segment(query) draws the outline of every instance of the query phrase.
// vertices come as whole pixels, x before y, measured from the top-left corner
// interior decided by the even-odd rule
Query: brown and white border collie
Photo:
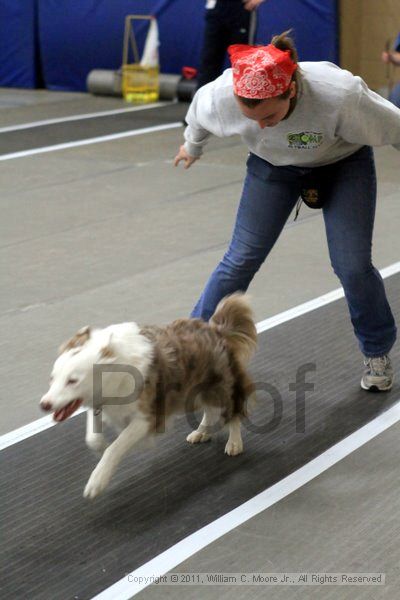
[[[52,412],[56,422],[65,420],[82,405],[88,408],[87,419],[86,444],[93,449],[104,453],[90,477],[84,491],[84,497],[94,498],[105,489],[123,456],[139,441],[160,431],[160,425],[176,414],[203,409],[203,417],[199,426],[186,437],[191,444],[208,441],[216,426],[228,425],[229,437],[225,449],[228,456],[242,453],[241,420],[246,414],[247,399],[254,393],[254,387],[246,369],[248,362],[256,348],[257,334],[248,300],[243,294],[238,293],[221,300],[208,324],[200,319],[179,319],[164,327],[150,326],[140,327],[134,322],[111,325],[102,329],[83,328],[62,346],[52,372],[49,389],[39,402],[43,410]],[[99,414],[101,419],[115,427],[120,434],[108,447],[101,429],[94,427]],[[94,368],[104,369],[101,375],[101,394],[94,383]],[[128,402],[124,401],[130,394],[133,400]]]

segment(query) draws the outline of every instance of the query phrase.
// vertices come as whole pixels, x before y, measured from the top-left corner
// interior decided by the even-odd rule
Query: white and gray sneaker
[[[391,360],[387,354],[379,357],[364,357],[364,364],[365,368],[361,383],[361,387],[365,390],[377,392],[378,391],[388,391],[392,388],[394,376]]]

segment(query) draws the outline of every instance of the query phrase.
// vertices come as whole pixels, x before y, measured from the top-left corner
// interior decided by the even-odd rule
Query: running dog
[[[52,372],[49,389],[40,402],[41,409],[53,413],[53,419],[59,422],[68,419],[81,405],[87,408],[86,442],[89,448],[103,453],[84,490],[84,497],[94,498],[105,489],[123,456],[139,441],[164,429],[164,424],[175,414],[203,409],[203,417],[199,427],[187,436],[187,441],[192,444],[208,441],[216,426],[228,425],[230,434],[224,451],[231,456],[239,454],[244,450],[241,435],[241,420],[246,414],[247,401],[255,389],[246,369],[256,346],[257,334],[247,297],[238,293],[221,300],[208,324],[200,319],[179,319],[164,327],[151,326],[141,327],[133,322],[112,325],[102,329],[83,328],[62,346]],[[115,427],[120,434],[108,447],[98,419]],[[96,369],[100,369],[100,387],[95,376]]]

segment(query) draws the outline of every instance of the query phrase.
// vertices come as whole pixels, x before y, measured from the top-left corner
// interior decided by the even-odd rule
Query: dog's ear
[[[90,326],[85,326],[78,331],[74,336],[67,341],[62,344],[59,349],[59,354],[63,353],[70,349],[83,346],[88,340],[90,338],[91,330]]]
[[[108,360],[117,358],[116,357],[116,355],[113,349],[111,341],[112,341],[112,333],[110,333],[109,338],[106,344],[101,348],[100,353],[100,358]]]
[[[115,358],[115,354],[113,350],[109,345],[105,346],[100,350],[100,358],[103,359],[113,359]]]

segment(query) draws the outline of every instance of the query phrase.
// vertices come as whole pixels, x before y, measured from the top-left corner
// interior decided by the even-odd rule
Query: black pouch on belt
[[[314,209],[318,209],[322,208],[324,204],[324,200],[323,187],[317,177],[313,174],[303,177],[301,184],[302,185],[299,200],[297,204],[296,209],[295,220],[297,219],[301,206],[301,202],[303,202],[310,208]]]

